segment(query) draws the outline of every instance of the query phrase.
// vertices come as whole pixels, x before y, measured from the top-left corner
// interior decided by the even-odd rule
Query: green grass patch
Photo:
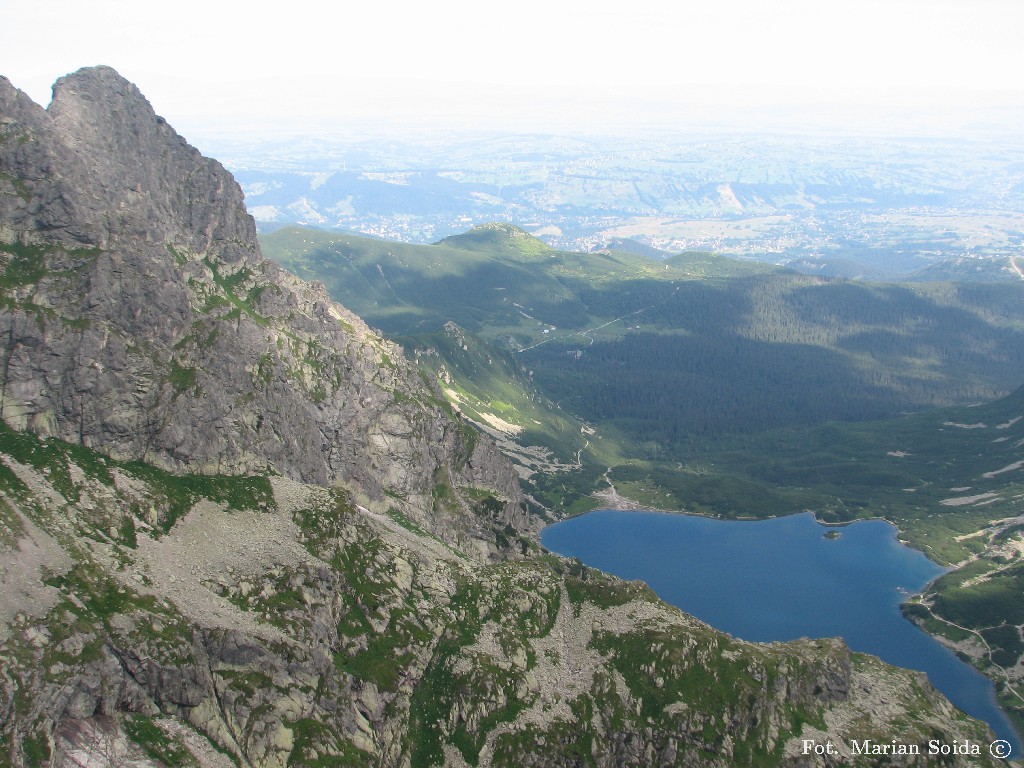
[[[168,768],[187,768],[200,765],[193,753],[178,739],[171,737],[150,718],[139,715],[124,717],[123,726],[129,738],[141,747],[147,755]]]
[[[42,438],[31,432],[15,431],[0,420],[0,450],[20,463],[30,466],[44,475],[57,491],[69,501],[75,502],[79,501],[79,491],[72,479],[69,465],[74,462],[89,478],[111,487],[114,483],[110,470],[117,463],[86,447],[64,442],[55,438]],[[0,476],[6,476],[10,487],[28,490],[8,472],[0,472]]]
[[[38,283],[47,274],[46,261],[46,255],[53,249],[47,246],[35,245],[27,245],[19,243],[0,243],[0,252],[7,253],[10,257],[4,270],[0,277],[0,291],[4,292],[27,285]]]
[[[194,390],[197,385],[198,370],[196,368],[183,366],[176,360],[172,358],[170,362],[170,371],[168,375],[168,381],[174,389],[176,394],[180,394],[190,390]]]
[[[357,748],[341,737],[326,724],[312,718],[303,718],[288,724],[293,734],[293,748],[287,762],[288,767],[303,768],[362,768],[373,764],[373,755]]]
[[[163,509],[159,526],[164,533],[168,533],[179,518],[185,514],[201,499],[205,498],[237,511],[266,511],[274,507],[273,492],[268,478],[264,476],[194,475],[174,475],[143,462],[125,462],[119,464],[122,469],[144,481],[163,498]]]
[[[932,587],[934,613],[943,618],[960,625],[977,629],[994,627],[1005,624],[1018,625],[1024,624],[1024,563],[999,573],[995,573],[970,586],[963,586],[966,577],[959,571],[939,579]]]
[[[581,606],[586,602],[602,608],[609,608],[621,606],[637,600],[657,602],[656,594],[644,583],[637,581],[624,581],[583,565],[578,561],[569,561],[564,574],[566,591],[570,601],[575,606]]]
[[[366,650],[349,657],[335,653],[335,663],[338,668],[361,680],[373,683],[379,690],[392,692],[397,691],[401,673],[416,658],[413,653],[403,650],[407,641],[393,629],[373,639]]]
[[[25,737],[22,741],[21,749],[25,759],[26,766],[29,768],[43,768],[48,765],[51,755],[48,739],[44,736],[40,735],[33,735]]]
[[[236,291],[242,284],[253,276],[252,272],[246,268],[241,269],[229,276],[222,276],[219,269],[218,265],[208,258],[204,258],[203,262],[211,271],[214,282],[223,292],[223,298],[235,308],[224,319],[234,319],[244,313],[260,326],[269,327],[270,323],[268,319],[255,310],[255,304],[258,300],[264,287],[257,286],[249,292],[244,298],[239,296]]]
[[[164,533],[169,532],[176,520],[188,512],[197,501],[206,498],[235,510],[266,511],[274,505],[272,488],[267,476],[191,475],[176,475],[141,461],[122,461],[111,459],[92,449],[53,438],[42,438],[32,432],[18,432],[0,421],[0,451],[42,473],[58,492],[71,502],[77,502],[80,497],[79,489],[73,480],[70,465],[74,464],[89,478],[107,486],[114,486],[113,470],[117,469],[145,481],[161,510],[159,526]],[[0,466],[0,482],[17,495],[23,496],[28,490],[6,466]],[[133,533],[134,522],[121,517],[119,537],[123,543],[130,546],[135,540]]]
[[[103,622],[107,622],[113,615],[129,613],[137,609],[156,610],[158,604],[153,596],[141,595],[120,584],[96,569],[80,562],[65,574],[46,579],[45,583],[78,598],[90,614]]]

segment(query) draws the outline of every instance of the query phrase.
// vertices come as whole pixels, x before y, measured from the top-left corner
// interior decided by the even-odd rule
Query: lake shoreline
[[[892,521],[880,516],[866,517],[840,523],[824,522],[819,519],[813,510],[799,510],[790,514],[759,518],[751,517],[723,517],[680,510],[670,510],[654,508],[623,497],[616,493],[605,491],[594,495],[602,508],[567,516],[544,527],[542,534],[556,524],[577,521],[584,516],[605,512],[663,516],[670,519],[675,518],[707,521],[712,523],[723,522],[747,522],[776,523],[803,517],[813,523],[815,530],[835,531],[847,528],[858,522],[881,521],[890,532],[891,541],[908,554],[912,552],[932,569],[930,574],[922,574],[925,581],[923,586],[909,588],[899,602],[893,604],[894,610],[899,614],[898,623],[914,630],[946,650],[953,651],[941,636],[929,632],[905,615],[900,606],[914,597],[922,594],[930,584],[950,570],[950,566],[942,566],[929,557],[928,553],[910,545],[900,537],[900,527]],[[593,567],[630,579],[640,578],[655,588],[650,579],[634,572],[627,574],[615,571],[598,562],[587,561],[577,555],[551,548],[545,543],[546,548],[564,556],[577,557]],[[725,632],[741,637],[744,633],[738,633],[728,625],[701,615],[692,607],[681,605],[672,599],[666,599],[670,603]],[[731,551],[721,554],[723,558],[736,562],[744,562],[746,558]],[[994,684],[993,680],[969,664],[963,665],[976,673],[990,685]],[[1005,719],[1006,713],[992,689],[994,706]],[[839,636],[844,637],[849,633],[839,630],[822,636]],[[753,637],[751,642],[772,642],[776,640]],[[813,547],[813,542],[805,542],[801,547],[809,549]],[[910,664],[890,661],[900,666],[914,666]],[[860,649],[864,652],[879,655],[876,651]],[[1011,722],[1008,727],[1019,737]],[[841,541],[830,541],[828,545],[837,545]],[[786,558],[780,558],[778,562],[786,562]],[[817,539],[825,538],[818,534]],[[844,534],[842,541],[848,539]],[[936,574],[935,569],[942,569]]]

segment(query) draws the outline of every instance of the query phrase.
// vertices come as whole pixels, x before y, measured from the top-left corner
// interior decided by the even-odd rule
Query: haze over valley
[[[1021,279],[1013,261],[1024,235],[1024,145],[1017,135],[976,133],[965,138],[852,133],[699,132],[684,124],[676,131],[618,136],[571,134],[438,133],[417,135],[308,137],[262,142],[219,139],[210,142],[242,184],[249,208],[264,231],[290,223],[350,231],[402,242],[429,243],[494,220],[518,225],[559,249],[588,251],[610,247],[673,253],[702,250],[790,265],[803,272],[847,277],[980,280]]]

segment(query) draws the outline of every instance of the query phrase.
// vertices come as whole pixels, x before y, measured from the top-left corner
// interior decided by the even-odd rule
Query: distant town
[[[700,249],[783,264],[812,273],[867,278],[903,278],[952,259],[969,263],[965,270],[986,271],[993,262],[1004,279],[1016,276],[1008,259],[1024,242],[1024,141],[999,142],[997,161],[992,140],[894,139],[873,137],[777,136],[673,136],[624,139],[536,136],[459,135],[443,141],[421,138],[383,141],[367,136],[310,141],[234,144],[216,148],[245,190],[247,206],[265,232],[287,224],[303,224],[413,243],[430,243],[488,221],[514,222],[557,248],[587,251],[610,248],[670,253]]]

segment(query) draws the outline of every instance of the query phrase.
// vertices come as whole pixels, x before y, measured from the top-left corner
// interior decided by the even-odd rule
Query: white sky
[[[108,63],[138,85],[162,115],[177,127],[280,124],[299,126],[322,120],[350,123],[385,119],[488,126],[691,120],[709,122],[742,106],[747,117],[787,110],[790,115],[833,114],[836,119],[897,119],[910,107],[944,105],[947,115],[968,122],[981,103],[1024,114],[1024,3],[1020,0],[731,0],[675,1],[540,0],[494,3],[465,0],[365,0],[361,2],[179,0],[171,4],[125,0],[0,0],[0,72],[42,104],[48,102],[50,85],[59,76],[84,65]]]

